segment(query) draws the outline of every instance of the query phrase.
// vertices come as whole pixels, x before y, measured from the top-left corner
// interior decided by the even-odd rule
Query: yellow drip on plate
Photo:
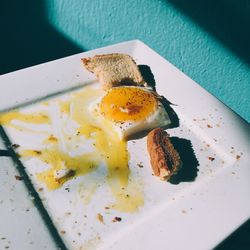
[[[16,111],[12,111],[1,115],[0,116],[0,124],[3,125],[10,125],[13,120],[16,120],[21,121],[26,123],[39,124],[47,124],[51,121],[46,113],[39,112],[37,113],[23,113]]]
[[[40,150],[29,149],[19,150],[19,153],[24,160],[28,158],[37,158],[49,166],[49,169],[37,174],[37,179],[45,184],[48,189],[55,189],[60,187],[66,182],[75,177],[87,174],[94,171],[98,171],[98,167],[104,162],[107,167],[107,182],[115,199],[115,203],[111,206],[115,209],[126,212],[131,212],[136,211],[139,207],[143,205],[143,195],[139,188],[129,181],[130,171],[128,164],[129,156],[127,149],[127,142],[120,139],[117,133],[113,128],[111,123],[103,118],[93,115],[90,110],[90,104],[101,98],[104,93],[103,91],[94,87],[85,87],[80,92],[71,93],[69,97],[66,101],[58,100],[52,100],[47,102],[48,106],[53,105],[59,106],[59,110],[70,120],[75,122],[78,126],[75,131],[70,137],[72,138],[71,143],[75,141],[80,137],[93,140],[93,151],[89,153],[84,153],[74,156],[70,156],[68,152],[63,151],[59,144],[63,141],[68,141],[63,138],[57,137],[53,135],[48,135],[48,138],[43,141],[44,148]],[[16,111],[4,114],[0,116],[0,123],[6,126],[12,126],[14,120],[35,124],[51,124],[52,118],[45,114],[40,112],[34,113],[23,113]],[[55,171],[68,170],[63,178],[55,178]],[[60,136],[64,137],[63,132]]]

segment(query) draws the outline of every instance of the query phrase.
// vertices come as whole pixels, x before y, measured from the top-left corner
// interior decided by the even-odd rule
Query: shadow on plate
[[[175,137],[171,137],[170,139],[175,148],[179,153],[182,162],[182,166],[180,170],[179,170],[177,174],[172,176],[169,181],[172,184],[178,184],[182,182],[190,182],[194,181],[197,176],[199,163],[195,155],[192,145],[191,141],[186,139]]]
[[[172,103],[163,96],[161,96],[160,101],[163,105],[168,114],[171,121],[171,124],[165,128],[174,128],[179,126],[179,119],[177,115],[171,106],[172,105],[176,105]],[[156,82],[153,74],[149,66],[147,65],[138,65],[140,71],[144,79],[150,88],[151,87],[156,93]]]
[[[22,163],[19,158],[19,156],[16,152],[14,147],[4,129],[0,124],[0,137],[2,140],[6,148],[8,148],[6,154],[11,157],[14,164],[14,166],[18,172],[20,176],[20,180],[22,179],[27,189],[27,191],[34,204],[37,208],[47,227],[53,238],[55,242],[57,250],[58,249],[67,249],[58,232],[50,216],[47,211],[47,210],[44,206],[43,202],[39,195],[35,189],[29,175],[28,174],[25,169],[25,167]],[[5,150],[0,150],[3,151]]]
[[[0,157],[9,157],[10,155],[9,151],[7,150],[0,150]]]
[[[156,91],[156,84],[154,76],[149,66],[147,65],[138,65],[139,70],[141,73],[143,77],[143,78],[148,85],[155,91]]]

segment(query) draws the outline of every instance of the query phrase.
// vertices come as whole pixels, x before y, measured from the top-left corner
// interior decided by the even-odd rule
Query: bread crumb
[[[97,219],[102,223],[104,223],[103,217],[99,212],[97,215]]]
[[[20,181],[23,180],[23,177],[16,175],[15,174],[15,179]]]
[[[216,159],[213,157],[209,157],[207,158],[211,161],[214,161]]]
[[[239,160],[241,156],[240,155],[236,155],[236,159]]]
[[[14,149],[19,148],[21,146],[18,144],[13,144],[10,146]]]
[[[38,155],[41,155],[43,153],[41,151],[37,150],[33,150],[34,153]]]
[[[119,222],[123,219],[120,217],[113,217],[115,218],[111,221],[114,222]]]

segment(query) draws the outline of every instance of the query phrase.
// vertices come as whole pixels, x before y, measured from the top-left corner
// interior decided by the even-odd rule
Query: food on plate
[[[142,191],[136,181],[133,180],[129,166],[130,155],[127,146],[127,141],[122,139],[113,126],[112,121],[107,119],[102,115],[94,111],[93,108],[107,93],[101,88],[99,84],[92,84],[84,87],[80,90],[70,92],[56,98],[21,109],[6,113],[0,115],[0,123],[7,127],[9,131],[14,134],[14,143],[19,145],[16,150],[25,166],[43,189],[49,190],[53,190],[57,189],[81,179],[83,183],[89,178],[95,180],[92,182],[88,180],[89,185],[93,185],[91,193],[91,197],[97,192],[100,182],[107,186],[113,198],[111,203],[107,204],[113,209],[126,212],[133,212],[143,205],[144,200]],[[46,120],[40,118],[46,116]],[[87,176],[85,180],[83,176]]]
[[[131,136],[139,132],[145,131],[157,127],[163,127],[169,125],[170,121],[169,117],[162,104],[158,99],[153,92],[141,87],[131,86],[122,86],[109,89],[109,90],[96,105],[93,106],[94,114],[100,116],[111,123],[111,124],[114,129],[118,134],[121,139],[127,139]]]
[[[113,54],[95,55],[97,56],[87,58],[83,58],[82,61],[86,69],[95,74],[103,88],[106,90],[113,87],[120,85],[134,85],[143,86],[145,83],[141,74],[135,62],[132,57],[126,54],[114,53]]]
[[[46,187],[49,191],[60,187],[70,180],[74,181],[80,176],[97,173],[105,178],[114,198],[114,204],[111,204],[112,208],[128,212],[134,211],[144,204],[142,191],[131,181],[134,177],[130,173],[129,162],[130,158],[127,141],[136,134],[154,129],[148,136],[148,150],[155,175],[166,180],[180,168],[180,159],[178,154],[174,149],[167,135],[163,130],[155,127],[167,127],[171,122],[158,94],[148,88],[136,64],[131,56],[123,54],[106,54],[82,59],[85,67],[97,76],[101,84],[96,83],[86,86],[81,90],[69,92],[57,98],[25,108],[0,115],[0,124],[7,126],[18,135],[15,143],[19,145],[16,149],[21,158],[31,169],[36,166],[35,172],[31,172],[41,184],[42,188]]]
[[[166,131],[165,131],[161,128],[155,128],[148,134],[147,139],[147,146],[148,152],[150,156],[150,160],[153,171],[156,176],[160,177],[161,180],[169,180],[169,179],[172,175],[177,173],[181,166],[181,160],[179,154],[175,149],[173,145],[170,140],[169,136]]]

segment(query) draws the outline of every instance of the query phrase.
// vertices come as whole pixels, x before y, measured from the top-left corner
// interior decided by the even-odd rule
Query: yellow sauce
[[[50,120],[47,114],[42,112],[34,113],[22,113],[17,111],[13,111],[11,112],[10,112],[0,115],[0,124],[3,125],[11,125],[11,122],[14,120],[23,121],[21,122],[36,124],[49,124],[50,122]]]
[[[86,154],[74,157],[71,157],[67,154],[62,152],[56,148],[49,148],[51,149],[40,150],[42,151],[32,150],[25,150],[21,151],[21,157],[36,157],[45,163],[51,166],[51,168],[37,175],[37,179],[45,183],[48,189],[52,190],[57,188],[70,179],[75,176],[82,175],[89,173],[97,169],[99,165],[99,161],[96,157],[96,154]],[[59,179],[56,178],[55,171],[63,169],[67,169],[71,170],[70,174],[63,177]]]
[[[60,103],[60,111],[64,113],[69,113],[70,111],[70,101],[63,101],[61,102]]]
[[[43,143],[45,144],[56,143],[58,142],[58,138],[54,137],[56,136],[51,135],[46,139],[45,139]]]
[[[71,137],[73,142],[79,136],[83,136],[84,138],[93,139],[94,143],[94,150],[90,153],[85,153],[73,157],[60,149],[59,145],[62,138],[58,138],[53,135],[49,135],[43,142],[46,148],[40,151],[34,150],[20,150],[20,154],[24,159],[28,157],[33,157],[37,158],[49,166],[49,169],[37,174],[37,179],[45,184],[49,190],[59,188],[67,181],[77,176],[84,175],[97,170],[101,163],[105,161],[108,171],[107,178],[108,184],[115,199],[115,203],[111,206],[115,209],[126,212],[133,212],[143,205],[143,195],[139,188],[130,183],[129,178],[130,172],[128,164],[129,158],[126,141],[122,141],[114,130],[111,123],[100,117],[97,119],[90,111],[89,104],[97,100],[103,95],[103,91],[89,87],[85,87],[82,91],[70,94],[70,100],[64,101],[57,101],[55,105],[59,105],[60,111],[67,115],[69,119],[75,121],[79,126]],[[0,124],[11,126],[12,120],[17,120],[34,124],[50,124],[50,120],[48,116],[40,112],[27,114],[15,111],[0,116]],[[70,170],[66,175],[60,178],[55,178],[55,172],[59,170],[64,170],[66,169]]]

